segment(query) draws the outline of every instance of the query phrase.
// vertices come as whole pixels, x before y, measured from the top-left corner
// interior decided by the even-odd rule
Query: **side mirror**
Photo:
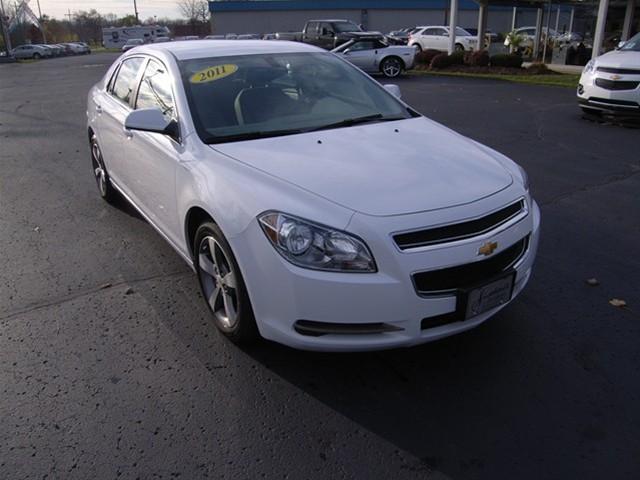
[[[401,91],[398,85],[394,84],[385,84],[384,87],[387,91],[399,99],[401,98]]]
[[[617,45],[617,49],[620,49],[624,46],[626,42],[624,41],[620,41]]]
[[[179,131],[177,122],[174,120],[168,120],[158,108],[149,108],[132,111],[125,119],[125,128],[129,130],[134,130],[141,131],[164,134],[169,136],[177,141],[179,138]]]
[[[348,48],[346,49],[342,52],[345,55],[349,54],[351,51],[352,50]]]

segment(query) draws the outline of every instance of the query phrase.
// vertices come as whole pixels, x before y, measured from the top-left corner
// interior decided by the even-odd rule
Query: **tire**
[[[418,43],[416,43],[412,45],[416,50],[416,53],[419,53],[423,50],[420,44]]]
[[[34,53],[32,58],[35,60],[37,60],[41,59],[41,54],[37,53]]]
[[[106,169],[101,151],[95,135],[93,135],[90,141],[91,155],[92,165],[94,177],[96,181],[100,195],[106,202],[113,203],[116,198],[117,194],[109,179],[109,176]]]
[[[396,57],[387,57],[381,62],[380,69],[386,78],[396,78],[400,76],[403,70],[404,66],[402,60]]]
[[[462,44],[458,43],[456,43],[454,49],[454,51],[459,52],[464,52],[465,50],[464,46]]]
[[[216,326],[228,339],[237,344],[245,344],[250,343],[258,339],[259,335],[247,290],[236,260],[230,247],[219,227],[214,222],[204,222],[196,232],[193,248],[194,254],[194,262],[202,294],[207,305],[212,314]]]

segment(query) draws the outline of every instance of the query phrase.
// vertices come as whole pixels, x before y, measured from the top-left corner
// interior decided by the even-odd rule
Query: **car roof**
[[[244,40],[240,42],[235,40],[206,40],[181,41],[153,44],[148,44],[136,48],[134,52],[151,54],[158,53],[171,54],[180,60],[240,55],[289,53],[312,52],[324,52],[325,50],[299,42],[259,40]]]
[[[313,20],[308,20],[308,22],[344,22],[355,23],[354,21],[346,19],[311,19]]]

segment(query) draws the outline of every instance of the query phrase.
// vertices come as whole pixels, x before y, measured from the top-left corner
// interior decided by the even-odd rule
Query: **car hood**
[[[213,149],[237,160],[357,212],[379,216],[405,214],[438,209],[470,203],[494,194],[510,186],[514,180],[498,159],[472,141],[433,121],[421,117],[412,119],[342,128],[288,136],[212,145]]]
[[[597,65],[615,68],[640,68],[640,52],[633,51],[613,50],[597,58]]]

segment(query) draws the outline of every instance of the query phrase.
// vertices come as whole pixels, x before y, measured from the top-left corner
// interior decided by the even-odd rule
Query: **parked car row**
[[[12,55],[18,59],[35,59],[50,58],[71,55],[91,54],[91,49],[85,42],[74,42],[72,43],[50,44],[26,44],[15,47],[12,51]]]

